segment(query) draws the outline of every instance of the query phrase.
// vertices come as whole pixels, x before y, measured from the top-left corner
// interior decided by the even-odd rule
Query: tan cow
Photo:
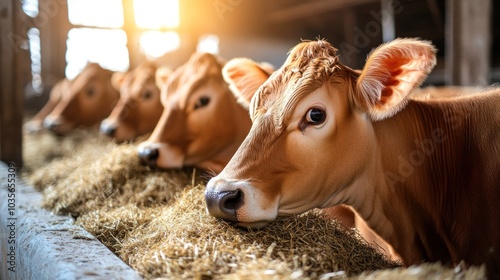
[[[224,63],[216,56],[206,53],[195,53],[190,58],[188,62],[176,70],[170,77],[162,89],[161,98],[164,110],[162,115],[150,138],[138,147],[138,154],[143,162],[153,166],[165,169],[178,168],[185,166],[194,166],[219,173],[233,155],[247,134],[250,129],[251,123],[247,110],[237,103],[221,73]]]
[[[43,128],[43,123],[44,119],[48,116],[57,105],[60,101],[63,94],[69,91],[70,86],[71,82],[67,79],[62,79],[53,86],[50,93],[49,99],[39,112],[29,121],[24,124],[24,129],[26,132],[33,133],[41,131]]]
[[[114,72],[101,68],[97,63],[90,63],[68,86],[69,90],[63,92],[60,100],[51,112],[45,118],[43,123],[46,128],[59,135],[63,135],[75,128],[79,126],[91,126],[99,123],[110,114],[119,97],[119,92],[112,87],[111,82],[111,77]]]
[[[112,79],[114,88],[120,91],[120,99],[109,116],[101,122],[100,132],[114,138],[119,141],[125,141],[134,139],[136,137],[153,131],[162,113],[163,109],[160,99],[160,90],[161,86],[166,80],[171,73],[170,69],[163,67],[158,68],[156,64],[151,62],[146,62],[141,64],[132,71],[125,74],[115,74]]]
[[[488,259],[487,250],[500,250],[500,206],[499,202],[500,167],[500,89],[495,89],[476,95],[436,100],[419,100],[408,98],[410,91],[423,81],[435,64],[435,48],[427,42],[411,39],[399,39],[381,46],[371,53],[363,70],[357,71],[340,64],[334,48],[325,41],[304,42],[294,48],[283,66],[270,77],[251,99],[250,110],[253,126],[246,139],[223,171],[208,182],[205,195],[208,213],[232,221],[243,227],[263,227],[280,215],[298,214],[316,207],[323,208],[341,204],[349,204],[374,231],[393,246],[407,266],[425,261],[441,261],[448,264],[457,264],[463,260],[468,264],[479,264]]]

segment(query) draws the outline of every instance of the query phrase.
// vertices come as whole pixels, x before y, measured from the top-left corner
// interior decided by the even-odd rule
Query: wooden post
[[[145,57],[141,54],[140,49],[140,42],[139,44],[140,36],[140,32],[135,23],[135,16],[133,2],[132,0],[124,0],[122,1],[124,12],[124,24],[123,28],[127,36],[127,47],[129,54],[129,69],[133,69],[139,65],[143,61]]]
[[[57,0],[52,0],[48,1],[39,1],[39,13],[37,17],[34,21],[35,27],[40,30],[42,80],[45,87],[50,87],[65,77],[67,43],[68,34],[70,27],[68,16],[68,12],[67,1]]]
[[[466,0],[446,0],[445,59],[445,79],[447,84],[451,85],[474,86],[484,86],[490,84],[490,66],[491,44],[491,19],[492,15],[491,11],[492,5],[491,0],[478,0],[474,1]]]
[[[30,81],[29,60],[29,54],[27,50],[27,35],[25,26],[27,23],[21,7],[21,1],[15,0],[5,0],[0,2],[0,35],[2,39],[0,42],[0,152],[0,160],[6,162],[14,162],[18,167],[22,167],[22,136],[23,104],[24,86]]]
[[[396,33],[394,13],[393,0],[381,0],[381,15],[382,37],[382,41],[384,42],[388,42],[394,40],[396,37]]]

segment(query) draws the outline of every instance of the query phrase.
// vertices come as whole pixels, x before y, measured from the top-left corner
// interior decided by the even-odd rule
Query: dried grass
[[[203,196],[204,185],[184,189],[169,206],[144,209],[130,207],[118,208],[112,213],[94,212],[83,216],[77,221],[96,236],[105,237],[104,244],[110,244],[117,250],[116,244],[121,244],[121,248],[115,252],[146,278],[167,277],[187,279],[203,277],[220,277],[234,274],[243,277],[252,277],[258,274],[277,276],[290,273],[301,274],[301,277],[315,277],[328,272],[341,270],[349,274],[358,274],[362,271],[393,267],[397,265],[388,261],[373,248],[365,244],[356,232],[344,230],[334,221],[325,219],[316,212],[310,212],[300,216],[283,218],[261,230],[248,231],[236,228],[225,222],[216,219],[207,215]],[[137,226],[136,217],[146,222],[141,226]],[[101,224],[103,220],[107,227],[103,228]]]
[[[459,273],[436,264],[424,265],[409,269],[379,270],[369,274],[365,271],[398,267],[396,263],[389,262],[373,248],[365,244],[356,232],[343,229],[334,221],[323,218],[319,212],[311,211],[303,215],[283,218],[261,230],[248,231],[236,228],[231,225],[207,215],[203,198],[204,185],[200,184],[201,178],[191,174],[192,170],[162,172],[140,165],[135,154],[135,146],[131,144],[117,145],[95,134],[80,132],[64,139],[59,139],[43,134],[39,140],[30,136],[25,139],[26,178],[40,189],[44,189],[44,206],[55,212],[79,216],[77,222],[93,234],[114,252],[146,278],[220,279],[344,279],[363,272],[358,279],[440,279],[444,278],[477,279],[484,275],[483,269],[473,268]]]
[[[42,190],[48,186],[58,182],[80,166],[84,166],[90,163],[90,161],[98,157],[106,151],[110,150],[113,145],[109,139],[101,135],[95,130],[76,130],[65,137],[58,137],[47,131],[44,130],[35,134],[24,134],[23,139],[23,158],[24,162],[23,171],[23,175],[29,183],[39,190]]]

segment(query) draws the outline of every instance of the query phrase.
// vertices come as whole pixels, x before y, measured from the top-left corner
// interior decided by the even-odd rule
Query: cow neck
[[[439,246],[446,247],[447,240],[441,240],[439,224],[434,223],[436,219],[436,212],[440,212],[439,203],[436,199],[442,196],[440,189],[432,186],[438,186],[428,174],[430,170],[436,170],[436,164],[442,154],[440,150],[441,144],[433,139],[440,135],[434,131],[442,127],[446,132],[446,124],[440,120],[443,116],[435,112],[436,108],[421,102],[410,101],[408,105],[402,111],[391,118],[373,123],[377,143],[372,167],[368,172],[372,175],[367,177],[366,184],[371,192],[370,201],[365,202],[357,207],[360,214],[375,231],[393,246],[407,264],[420,262],[424,259],[435,258],[427,254],[426,247],[429,239],[435,239]],[[438,123],[434,127],[424,126],[424,119],[430,123]],[[426,223],[422,221],[433,221]]]

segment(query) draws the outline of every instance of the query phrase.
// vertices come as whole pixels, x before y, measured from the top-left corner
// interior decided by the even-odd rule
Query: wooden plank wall
[[[492,17],[492,5],[491,0],[446,0],[446,19],[445,40],[446,44],[445,57],[445,79],[447,84],[465,86],[485,86],[489,84],[491,79],[490,74],[491,67],[490,63],[491,59],[492,37],[492,31],[491,27]]]
[[[18,167],[22,167],[22,136],[23,104],[24,86],[31,80],[30,73],[29,55],[27,43],[27,28],[28,24],[21,7],[21,1],[15,0],[2,0],[0,3],[0,35],[2,39],[0,41],[0,160],[6,162],[14,162]]]

